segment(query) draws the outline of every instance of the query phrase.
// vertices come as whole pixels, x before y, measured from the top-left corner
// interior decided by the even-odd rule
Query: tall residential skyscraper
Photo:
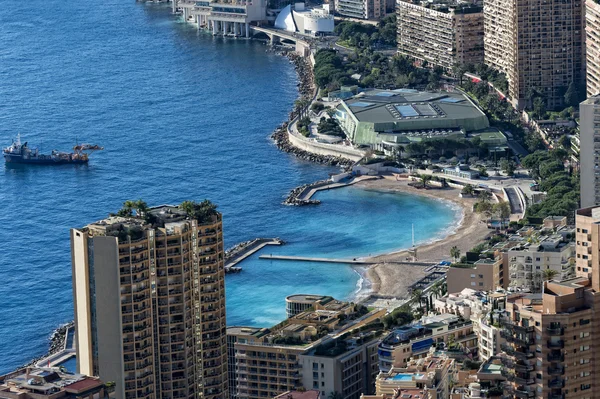
[[[450,72],[455,65],[478,64],[484,61],[483,43],[483,10],[481,5],[465,3],[454,1],[443,1],[397,0],[397,20],[398,28],[397,33],[398,53],[409,57],[422,64],[426,62],[431,66],[441,67]]]
[[[571,83],[578,85],[583,84],[585,67],[584,52],[584,33],[583,4],[581,0],[550,0],[542,2],[534,2],[530,0],[485,0],[484,5],[484,52],[486,64],[506,74],[509,82],[509,94],[514,104],[521,108],[527,105],[527,100],[532,91],[536,91],[543,96],[549,108],[559,107],[563,105],[565,93]]]
[[[599,254],[600,248],[600,208],[587,208],[576,211],[576,277],[566,280],[545,282],[542,294],[517,293],[507,295],[506,316],[499,319],[502,326],[501,336],[507,341],[501,346],[504,352],[501,357],[505,367],[502,374],[507,378],[505,394],[512,397],[527,398],[599,398],[598,379],[600,368],[598,357],[600,350],[600,318],[597,313],[600,308]]]
[[[600,205],[600,94],[591,97],[584,101],[580,105],[580,125],[579,144],[580,152],[579,156],[580,170],[580,202],[582,207],[589,207]]]
[[[115,382],[117,399],[165,399],[184,398],[223,399],[228,397],[223,243],[221,216],[208,201],[199,204],[186,202],[179,206],[163,206],[148,208],[140,201],[136,203],[128,202],[118,214],[88,225],[84,228],[71,230],[72,265],[77,347],[78,371],[85,374],[99,376],[106,381]]]
[[[600,5],[594,0],[585,0],[585,29],[586,35],[585,39],[586,65],[586,85],[587,97],[592,96],[600,93]]]

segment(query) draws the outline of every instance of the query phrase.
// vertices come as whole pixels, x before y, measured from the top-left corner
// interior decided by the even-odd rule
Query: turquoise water
[[[280,205],[291,188],[324,178],[338,169],[305,163],[278,151],[267,135],[285,119],[297,95],[297,78],[289,60],[266,52],[264,45],[243,40],[226,40],[198,33],[195,29],[177,21],[165,6],[141,4],[132,0],[80,1],[32,0],[0,8],[0,143],[6,146],[18,131],[28,142],[41,145],[44,151],[69,148],[77,140],[102,144],[107,150],[94,154],[89,167],[0,167],[0,334],[0,374],[46,352],[50,331],[73,318],[72,303],[69,228],[80,227],[118,209],[125,200],[143,198],[151,205],[211,198],[224,214],[224,235],[227,246],[257,237],[280,237],[290,244],[270,251],[298,255],[343,257],[377,253],[410,245],[410,226],[414,223],[417,240],[429,240],[445,232],[452,223],[454,211],[442,203],[423,198],[369,192],[351,188],[319,194],[321,206],[297,208]],[[244,273],[227,277],[227,307],[229,324],[269,325],[284,317],[284,296],[297,292],[326,293],[342,299],[352,297],[360,277],[347,266],[259,261],[255,257],[243,263]]]

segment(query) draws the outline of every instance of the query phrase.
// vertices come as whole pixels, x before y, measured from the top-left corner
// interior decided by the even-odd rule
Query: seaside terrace
[[[342,100],[336,110],[335,117],[348,137],[357,145],[367,145],[377,150],[386,150],[390,151],[399,146],[428,139],[465,139],[472,133],[489,133],[482,136],[487,139],[504,142],[502,133],[492,129],[486,116],[469,98],[460,93],[452,92],[422,92],[410,89],[383,90],[371,89],[360,93],[349,99]]]

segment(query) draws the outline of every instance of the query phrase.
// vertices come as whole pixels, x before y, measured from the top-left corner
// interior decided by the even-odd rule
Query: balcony
[[[535,339],[532,334],[516,333],[512,332],[506,329],[500,331],[500,336],[505,339],[509,342],[512,342],[520,345],[527,346],[535,344]]]
[[[559,389],[564,387],[564,380],[559,378],[558,379],[554,379],[552,380],[548,383],[548,387],[554,389]]]
[[[564,360],[564,355],[561,353],[551,353],[547,355],[547,360],[551,362],[563,362]]]
[[[501,349],[510,356],[513,356],[518,358],[522,360],[525,360],[533,358],[534,354],[531,352],[526,348],[514,348],[511,346],[506,344],[502,344]]]
[[[548,335],[561,336],[565,333],[564,332],[563,328],[559,327],[555,328],[549,327],[546,328]]]
[[[548,374],[551,375],[563,375],[564,373],[564,368],[562,367],[549,367],[548,370]]]
[[[556,341],[547,341],[547,347],[553,349],[560,349],[564,348],[564,342],[563,340],[560,340]]]

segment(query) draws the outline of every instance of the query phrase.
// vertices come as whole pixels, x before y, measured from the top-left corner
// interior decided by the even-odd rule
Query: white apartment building
[[[579,142],[580,154],[579,158],[580,164],[580,175],[581,207],[585,208],[600,205],[600,162],[599,158],[600,150],[600,95],[595,95],[580,103],[580,129]]]

